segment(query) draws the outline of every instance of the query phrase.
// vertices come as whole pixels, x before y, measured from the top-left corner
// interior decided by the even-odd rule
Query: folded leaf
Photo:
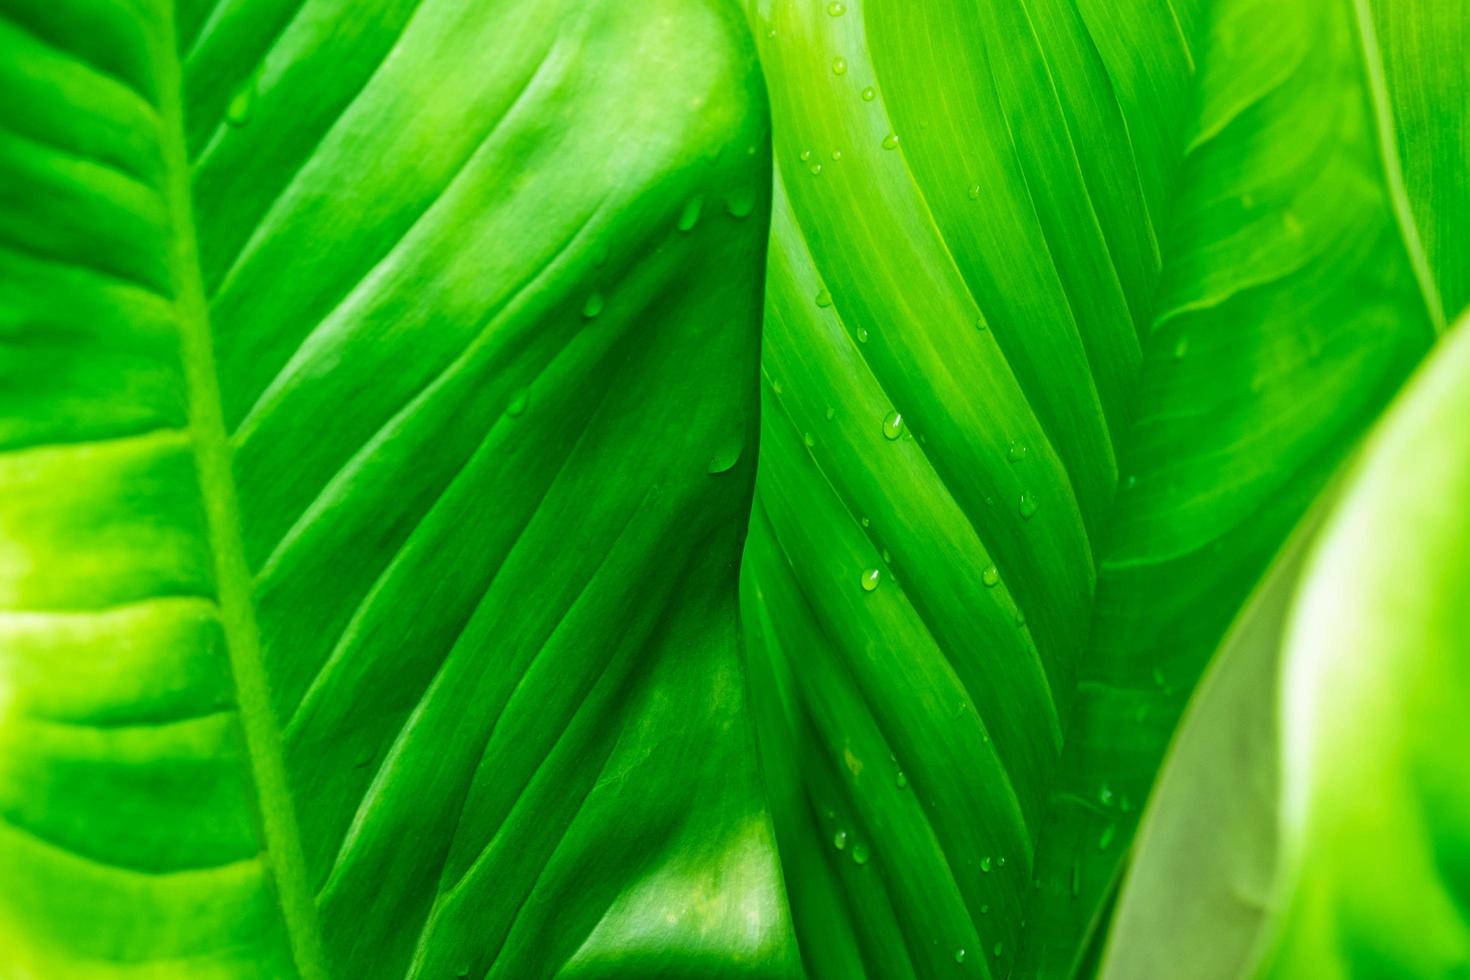
[[[767,0],[753,4],[773,106],[778,177],[766,324],[763,456],[743,588],[763,753],[802,952],[814,976],[1027,975],[1069,974],[1104,905],[1175,718],[1210,654],[1298,516],[1434,337],[1442,278],[1426,260],[1407,186],[1384,130],[1355,12],[1339,0],[1283,4],[1259,0],[1159,4],[858,0],[800,6]]]
[[[792,965],[785,906],[755,771],[736,628],[736,564],[753,482],[759,281],[766,235],[765,101],[739,13],[714,2],[191,1],[3,0],[0,4],[0,888],[0,972],[8,976],[347,977],[769,975]]]

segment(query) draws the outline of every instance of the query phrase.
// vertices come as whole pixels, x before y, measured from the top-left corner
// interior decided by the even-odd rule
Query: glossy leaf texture
[[[737,564],[754,476],[758,339],[769,180],[765,98],[741,12],[713,2],[223,0],[5,0],[0,5],[0,452],[0,975],[42,977],[629,977],[779,975],[794,963],[781,884],[757,778],[736,627]]]
[[[777,177],[764,353],[762,460],[743,583],[754,699],[789,894],[805,961],[812,976],[1070,975],[1098,929],[1141,807],[1184,701],[1231,621],[1303,511],[1433,340],[1453,276],[1434,260],[1454,214],[1423,216],[1448,171],[1403,166],[1418,135],[1397,136],[1391,75],[1365,42],[1360,10],[1340,0],[1223,0],[1151,4],[863,0],[801,5],[766,0],[751,5],[773,107]]]

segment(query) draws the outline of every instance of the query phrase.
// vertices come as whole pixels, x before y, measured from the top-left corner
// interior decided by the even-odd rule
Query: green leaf
[[[1152,4],[863,0],[801,7],[768,0],[753,4],[773,106],[778,176],[766,323],[762,464],[743,584],[757,716],[788,888],[805,961],[815,977],[942,975],[954,970],[1041,977],[1070,974],[1098,923],[1170,732],[1195,679],[1289,530],[1433,338],[1448,275],[1431,266],[1413,210],[1431,186],[1379,148],[1444,137],[1421,115],[1413,139],[1383,130],[1381,63],[1369,64],[1355,10],[1337,0]]]
[[[49,977],[712,976],[783,973],[793,965],[784,900],[755,769],[736,628],[736,566],[753,482],[758,321],[768,187],[765,101],[740,13],[712,2],[196,1],[2,0],[0,14],[0,773],[0,974]]]
[[[1287,977],[1459,976],[1470,970],[1470,763],[1464,751],[1464,724],[1470,713],[1470,604],[1470,524],[1464,504],[1470,497],[1470,329],[1462,321],[1373,435],[1341,506],[1336,509],[1313,556],[1286,630],[1281,682],[1282,834],[1281,884],[1261,975]]]

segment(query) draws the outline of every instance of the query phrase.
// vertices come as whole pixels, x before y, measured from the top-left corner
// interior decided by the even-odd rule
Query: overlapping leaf
[[[739,12],[713,3],[371,2],[7,0],[0,6],[0,811],[0,974],[7,976],[705,976],[780,972],[791,962],[784,906],[752,759],[736,633],[736,564],[753,480],[757,333],[768,186],[764,99]]]

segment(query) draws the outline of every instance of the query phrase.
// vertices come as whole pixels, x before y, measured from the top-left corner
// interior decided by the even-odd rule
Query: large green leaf
[[[1291,526],[1431,341],[1456,277],[1430,259],[1448,255],[1454,213],[1434,214],[1429,248],[1420,227],[1450,170],[1405,168],[1394,148],[1446,144],[1426,111],[1399,140],[1384,57],[1348,0],[1209,0],[1156,4],[1058,0],[858,0],[802,5],[763,0],[753,4],[773,108],[778,175],[765,338],[762,462],[743,585],[757,714],[788,888],[805,961],[814,976],[1066,975],[1102,912],[1166,741],[1193,682]]]
[[[13,977],[707,976],[782,972],[793,964],[784,902],[755,771],[736,630],[736,566],[753,480],[760,282],[768,191],[765,102],[741,15],[712,1],[218,0],[2,0],[0,12],[0,976]]]

